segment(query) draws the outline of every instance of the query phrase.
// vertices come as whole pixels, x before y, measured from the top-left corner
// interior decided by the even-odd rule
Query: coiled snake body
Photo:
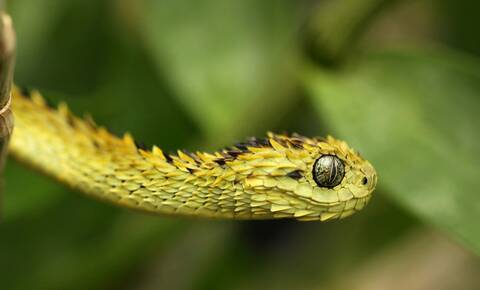
[[[330,137],[324,138],[308,138],[297,135],[279,135],[271,133],[264,139],[252,138],[229,148],[212,153],[199,152],[191,153],[180,151],[172,155],[165,154],[158,147],[148,150],[140,148],[128,133],[119,139],[104,128],[96,126],[92,121],[75,117],[63,103],[56,110],[48,106],[38,92],[23,93],[15,87],[12,92],[15,124],[9,151],[21,160],[63,183],[89,195],[109,201],[113,204],[154,213],[219,218],[250,219],[293,218],[301,220],[326,220],[346,217],[361,209],[367,204],[376,185],[377,177],[373,167],[343,142]]]

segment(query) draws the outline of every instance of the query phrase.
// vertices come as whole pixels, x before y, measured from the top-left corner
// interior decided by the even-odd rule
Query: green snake
[[[308,138],[296,134],[288,135],[268,133],[265,138],[253,138],[213,153],[199,152],[191,153],[179,150],[176,154],[166,154],[155,145],[150,151],[137,145],[129,134],[117,137],[92,121],[74,116],[63,102],[56,109],[49,106],[37,91],[27,92],[14,88],[12,92],[12,106],[15,119],[15,125],[9,151],[20,160],[65,184],[88,195],[124,207],[161,214],[228,219],[257,219],[294,218],[300,220],[327,220],[344,218],[362,209],[370,199],[377,182],[376,172],[370,163],[353,150],[344,142],[329,136],[325,138]]]

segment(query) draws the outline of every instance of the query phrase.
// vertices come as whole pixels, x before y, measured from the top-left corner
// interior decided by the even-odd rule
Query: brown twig
[[[9,15],[2,11],[0,11],[0,177],[1,183],[0,194],[3,190],[3,169],[6,161],[8,145],[13,126],[13,116],[10,108],[11,100],[11,90],[13,78],[13,74],[15,55],[15,33],[14,33],[12,21]],[[2,4],[0,8],[4,8]]]

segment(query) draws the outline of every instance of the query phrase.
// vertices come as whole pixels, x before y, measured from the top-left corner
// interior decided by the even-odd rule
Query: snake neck
[[[150,151],[145,150],[136,144],[131,136],[127,134],[120,138],[110,133],[104,128],[96,126],[92,121],[75,117],[63,103],[56,109],[51,108],[37,92],[32,92],[27,96],[14,88],[13,92],[14,98],[13,109],[16,122],[10,150],[17,158],[64,183],[91,196],[112,202],[119,205],[151,212],[165,214],[173,213],[178,214],[225,218],[251,218],[252,214],[250,205],[252,192],[245,191],[237,181],[238,177],[236,173],[224,165],[229,158],[219,153],[213,154],[198,152],[194,154],[178,151],[176,155],[166,155],[157,146]],[[272,215],[265,215],[260,218],[268,218]]]

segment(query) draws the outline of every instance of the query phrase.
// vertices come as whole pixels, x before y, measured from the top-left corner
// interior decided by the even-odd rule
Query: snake
[[[372,164],[342,141],[329,136],[308,138],[298,134],[277,134],[269,132],[262,138],[251,137],[241,142],[214,152],[190,152],[182,150],[167,154],[156,146],[148,148],[136,142],[128,132],[119,137],[94,122],[92,117],[76,117],[64,102],[52,107],[37,90],[28,90],[12,87],[12,109],[15,120],[15,126],[10,140],[9,151],[15,158],[63,184],[87,195],[122,207],[156,214],[200,218],[251,220],[288,218],[304,221],[324,221],[344,218],[364,208],[369,201],[377,183],[377,174]]]

